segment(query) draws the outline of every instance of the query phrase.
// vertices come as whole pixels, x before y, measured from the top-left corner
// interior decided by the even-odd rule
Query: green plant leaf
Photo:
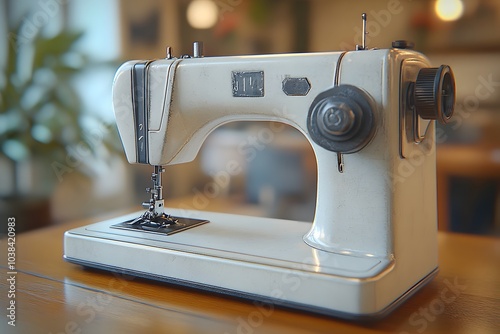
[[[83,36],[83,32],[71,32],[63,31],[53,37],[49,38],[37,37],[34,43],[35,52],[33,64],[33,68],[38,68],[43,66],[52,65],[73,47],[76,41]],[[54,62],[53,64],[50,64],[50,60]]]
[[[92,154],[97,154],[109,146],[111,152],[123,152],[115,127],[101,142],[96,144],[82,126],[82,115],[86,114],[82,107],[82,102],[73,84],[73,79],[89,66],[111,67],[116,68],[119,64],[115,62],[93,62],[84,54],[75,48],[76,43],[83,36],[83,32],[62,31],[51,38],[38,33],[33,39],[22,38],[22,22],[12,28],[8,36],[7,62],[2,74],[5,78],[0,86],[0,121],[9,120],[9,126],[0,125],[0,154],[14,161],[31,157],[41,158],[47,164],[39,168],[50,168],[51,161],[65,161],[71,149],[81,145],[88,148]],[[95,118],[96,124],[104,124],[103,120],[96,117],[87,115],[86,117]],[[31,77],[19,72],[25,69],[29,69]]]

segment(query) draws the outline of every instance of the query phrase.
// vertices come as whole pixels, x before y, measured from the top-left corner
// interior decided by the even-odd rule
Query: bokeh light
[[[200,29],[207,29],[212,27],[216,24],[218,17],[218,8],[216,4],[211,0],[193,0],[189,5],[187,9],[187,18],[188,22],[193,28]]]
[[[435,6],[435,10],[437,15],[441,20],[446,21],[453,21],[459,19],[463,15],[464,9],[464,5],[462,0],[437,0]]]

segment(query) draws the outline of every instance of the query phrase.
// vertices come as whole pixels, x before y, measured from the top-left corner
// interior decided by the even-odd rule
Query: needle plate
[[[133,219],[120,223],[111,226],[111,228],[130,230],[153,233],[158,234],[171,235],[195,227],[205,224],[210,222],[207,220],[195,219],[179,217],[171,217],[171,223],[167,224],[154,224],[132,223],[138,219]]]

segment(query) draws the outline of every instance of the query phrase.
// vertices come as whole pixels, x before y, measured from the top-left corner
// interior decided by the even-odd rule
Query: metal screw
[[[353,126],[355,122],[355,117],[354,113],[348,105],[344,103],[336,103],[324,112],[323,121],[323,128],[329,133],[333,135],[339,136],[348,133]]]

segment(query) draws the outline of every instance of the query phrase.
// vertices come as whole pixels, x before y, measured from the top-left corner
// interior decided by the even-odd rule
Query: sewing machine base
[[[171,235],[163,235],[143,231],[116,229],[111,226],[131,219],[141,214],[136,213],[75,229],[65,233],[64,257],[67,261],[85,266],[157,280],[286,307],[333,316],[351,319],[378,318],[386,315],[434,277],[437,272],[437,267],[406,282],[395,260],[359,254],[339,254],[321,251],[308,246],[302,239],[310,228],[309,223],[205,212],[165,209],[172,215],[207,220],[211,222]]]
[[[167,277],[149,274],[117,267],[105,266],[95,263],[88,262],[66,257],[66,261],[86,267],[116,273],[120,275],[125,275],[178,285],[183,287],[196,289],[242,299],[246,301],[252,301],[256,305],[270,308],[279,307],[345,319],[349,320],[364,321],[372,321],[384,318],[406,301],[422,287],[429,283],[439,273],[437,268],[410,289],[403,295],[388,306],[382,310],[376,313],[360,315],[322,308],[311,305],[291,302],[263,296],[244,293],[239,291],[225,289],[215,286],[205,285],[190,281],[179,280],[172,277]]]

